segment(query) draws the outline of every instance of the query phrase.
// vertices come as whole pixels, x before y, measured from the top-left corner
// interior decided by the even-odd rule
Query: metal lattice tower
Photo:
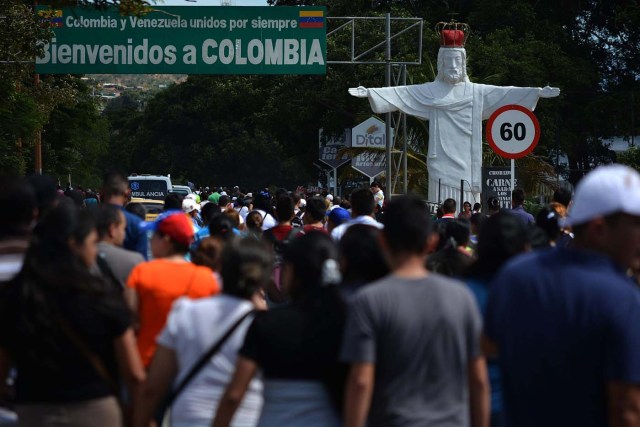
[[[327,59],[327,64],[385,64],[385,87],[406,85],[407,65],[422,65],[423,18],[392,18],[389,13],[382,17],[327,17],[327,24],[335,24],[335,28],[328,29],[327,36],[327,42],[333,37],[337,40],[340,35],[350,34],[350,46],[348,46],[348,58]],[[407,147],[406,114],[399,112],[386,114],[385,122],[387,135],[391,135],[391,127],[395,129],[393,141],[388,140],[385,155],[386,165],[386,181],[387,197],[391,199],[402,170],[403,194],[407,194]],[[385,29],[385,38],[378,41],[374,40],[371,47],[362,47],[357,45],[356,40],[360,37],[359,29],[364,28],[363,24],[384,21]],[[392,52],[392,41],[403,35],[410,35],[412,31],[416,33],[416,50],[412,52]],[[402,149],[396,149],[400,144],[399,135],[403,135]],[[384,59],[376,58],[375,54],[380,55],[384,48]],[[393,22],[398,28],[394,33],[390,30]],[[361,35],[370,41],[370,33]]]

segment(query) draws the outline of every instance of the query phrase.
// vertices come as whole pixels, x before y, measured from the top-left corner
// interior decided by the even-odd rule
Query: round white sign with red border
[[[491,148],[499,155],[508,159],[517,159],[525,156],[529,154],[534,150],[538,143],[540,135],[540,128],[539,123],[533,112],[526,108],[519,105],[508,105],[500,108],[493,113],[488,120],[486,127],[486,137]]]

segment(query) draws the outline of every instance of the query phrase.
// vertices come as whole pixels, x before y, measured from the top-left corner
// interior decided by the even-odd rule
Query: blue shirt
[[[485,320],[485,334],[498,345],[500,366],[503,377],[505,408],[508,426],[521,427],[536,426],[555,427],[577,426],[584,427],[607,426],[607,408],[606,385],[609,380],[640,384],[640,292],[635,286],[611,260],[603,255],[578,249],[549,249],[523,255],[508,263],[492,282]]]
[[[490,384],[491,400],[491,412],[494,414],[503,411],[503,397],[501,376],[497,360],[492,358],[487,360],[487,365]],[[476,300],[479,309],[482,315],[485,315],[489,291],[489,285],[486,280],[482,280],[477,278],[467,278],[465,280],[466,284],[472,292]]]
[[[532,215],[524,210],[523,206],[518,206],[513,208],[510,212],[519,218],[527,225],[532,226],[530,225],[535,225],[535,221],[533,215]]]
[[[140,224],[143,222],[141,218],[125,210],[123,206],[116,205],[121,209],[126,219],[125,239],[123,245],[124,248],[130,250],[138,252],[146,259],[148,259],[147,247],[148,241],[146,233],[140,229]]]

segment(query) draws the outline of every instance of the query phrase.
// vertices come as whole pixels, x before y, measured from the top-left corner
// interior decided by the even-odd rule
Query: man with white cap
[[[538,251],[520,256],[508,264],[492,282],[485,320],[485,350],[489,353],[496,353],[504,375],[503,379],[507,426],[624,426],[639,425],[640,415],[640,292],[626,273],[640,265],[640,173],[626,166],[610,165],[595,169],[579,183],[568,219],[575,236],[573,247]]]
[[[195,200],[191,198],[185,198],[182,203],[182,209],[190,218],[193,224],[194,232],[198,232],[200,228],[201,224],[201,220],[199,217],[199,212],[201,208],[199,204]]]

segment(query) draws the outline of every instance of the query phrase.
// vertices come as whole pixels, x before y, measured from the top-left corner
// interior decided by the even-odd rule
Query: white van
[[[172,186],[170,176],[153,175],[141,174],[143,175],[132,174],[128,179],[131,191],[131,196],[136,198],[160,200],[164,200],[167,195],[172,191]]]
[[[172,185],[172,189],[171,192],[179,194],[182,196],[185,196],[193,193],[192,189],[188,186],[184,185]]]

